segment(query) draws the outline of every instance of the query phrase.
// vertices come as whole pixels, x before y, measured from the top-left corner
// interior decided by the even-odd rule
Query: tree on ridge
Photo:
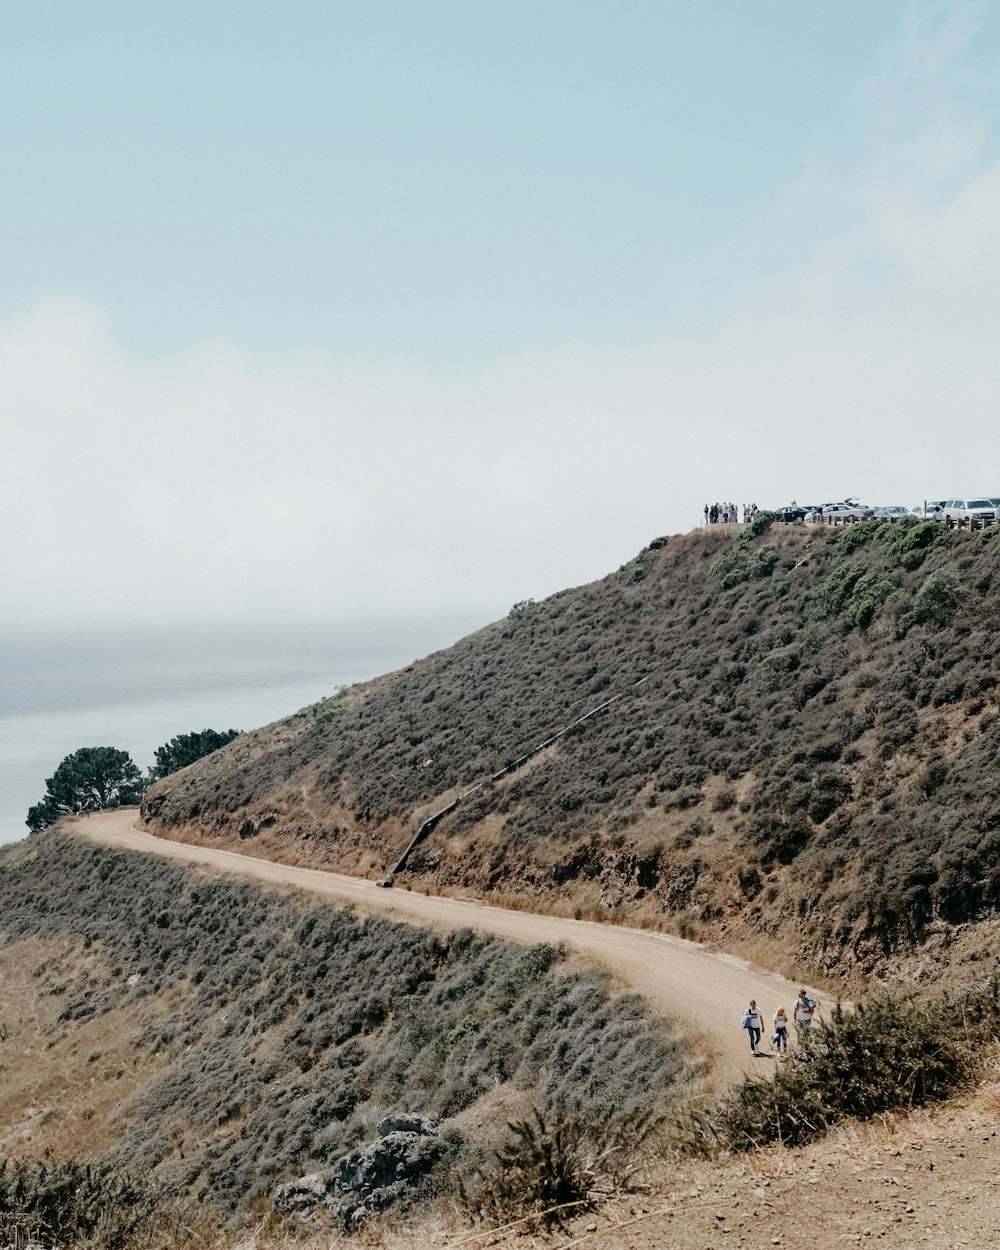
[[[199,732],[177,735],[154,752],[155,763],[149,770],[150,781],[155,781],[177,771],[225,745],[238,735],[240,731],[233,729],[218,731],[211,729],[205,729]]]
[[[76,814],[137,803],[146,787],[141,774],[128,752],[105,746],[81,748],[64,758],[46,784],[46,793],[43,799],[29,810],[26,823],[32,832],[45,828],[64,815]]]

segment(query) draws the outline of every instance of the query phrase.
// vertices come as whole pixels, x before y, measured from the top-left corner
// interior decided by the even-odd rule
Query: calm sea
[[[43,798],[46,780],[64,757],[82,746],[112,746],[128,751],[143,772],[153,761],[155,749],[177,735],[207,728],[245,730],[262,726],[334,693],[337,688],[390,671],[453,642],[481,622],[450,618],[347,627],[247,627],[165,630],[115,630],[0,638],[0,843],[27,836],[24,821],[29,807]]]

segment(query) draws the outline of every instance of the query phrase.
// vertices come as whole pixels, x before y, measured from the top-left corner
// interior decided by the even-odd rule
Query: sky
[[[1000,492],[1000,7],[987,3],[844,0],[648,0],[278,0],[0,3],[0,631],[240,622],[351,622],[449,614],[488,622],[515,602],[603,576],[656,536],[690,530],[707,502],[864,501],[911,506],[928,497]]]

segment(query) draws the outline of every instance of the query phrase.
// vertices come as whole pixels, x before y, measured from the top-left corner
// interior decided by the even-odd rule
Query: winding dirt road
[[[687,1028],[702,1033],[715,1059],[717,1081],[727,1084],[747,1072],[770,1068],[772,1058],[752,1059],[739,1019],[749,999],[756,999],[768,1023],[776,1007],[783,1004],[790,1012],[799,987],[733,956],[711,952],[691,942],[668,935],[591,922],[540,915],[398,889],[380,890],[373,881],[258,859],[230,851],[175,842],[154,836],[136,827],[136,808],[107,811],[76,819],[70,826],[74,833],[105,845],[158,855],[163,858],[205,866],[271,884],[291,886],[401,920],[442,929],[468,928],[521,943],[562,942],[588,960],[605,966],[664,1013],[681,1017]]]

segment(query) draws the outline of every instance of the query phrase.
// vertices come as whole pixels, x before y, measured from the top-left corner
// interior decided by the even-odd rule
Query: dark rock
[[[325,1202],[328,1194],[330,1179],[319,1173],[313,1173],[283,1184],[276,1189],[273,1196],[273,1204],[275,1211],[284,1214],[295,1214],[306,1219],[318,1205]]]
[[[410,1196],[421,1179],[427,1175],[441,1156],[444,1145],[437,1133],[438,1121],[430,1118],[402,1115],[385,1117],[377,1126],[378,1140],[341,1158],[331,1174],[313,1173],[282,1185],[275,1190],[273,1201],[275,1211],[311,1221],[324,1211],[349,1230],[358,1227],[368,1212],[382,1210]]]
[[[398,1132],[416,1134],[420,1136],[436,1136],[439,1128],[439,1121],[434,1118],[415,1115],[398,1115],[385,1117],[376,1125],[376,1130],[379,1136],[385,1138],[388,1134]]]

